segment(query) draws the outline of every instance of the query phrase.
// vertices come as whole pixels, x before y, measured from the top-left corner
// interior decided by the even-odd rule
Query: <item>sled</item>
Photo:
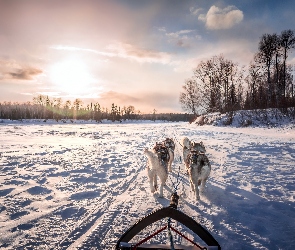
[[[151,213],[145,217],[141,219],[132,226],[121,236],[116,245],[114,249],[117,250],[133,250],[152,249],[163,250],[161,249],[190,250],[206,250],[204,249],[213,250],[221,250],[221,247],[211,234],[207,230],[194,220],[190,217],[181,211],[177,210],[178,201],[179,197],[176,192],[171,195],[170,205],[167,207],[161,208]],[[153,223],[157,221],[166,217],[170,219],[170,218],[175,220],[179,222],[188,228],[197,235],[205,242],[206,246],[202,246],[196,243],[189,239],[184,235],[180,232],[171,226],[168,221],[168,224],[139,242],[137,243],[129,243],[130,240],[142,230]],[[178,245],[173,245],[173,248],[169,245],[159,244],[143,244],[147,241],[159,233],[165,230],[165,229],[169,229],[184,238],[192,244],[192,246]]]

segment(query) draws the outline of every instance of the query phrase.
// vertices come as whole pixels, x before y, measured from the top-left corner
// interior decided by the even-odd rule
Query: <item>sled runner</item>
[[[167,207],[161,208],[151,213],[145,217],[141,219],[127,230],[116,243],[115,250],[131,250],[152,249],[163,250],[161,249],[190,250],[206,250],[204,249],[213,250],[221,250],[220,246],[210,233],[198,223],[190,217],[177,209],[178,201],[179,197],[176,192],[171,195],[170,205]],[[175,247],[171,241],[172,237],[170,239],[170,245],[154,244],[143,244],[147,241],[167,228],[168,230],[168,234],[171,236],[171,230],[178,234],[182,237],[189,241],[194,246],[175,245]],[[130,240],[142,230],[156,221],[168,217],[168,224],[139,242],[137,243],[129,243]],[[193,232],[199,236],[208,246],[201,246],[189,239],[184,235],[170,225],[170,219],[173,219],[179,222],[188,228]]]

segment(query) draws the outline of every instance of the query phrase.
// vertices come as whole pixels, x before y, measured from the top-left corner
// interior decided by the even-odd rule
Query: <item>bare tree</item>
[[[278,48],[278,36],[275,34],[269,35],[271,34],[264,34],[261,38],[261,39],[259,43],[259,50],[258,55],[264,64],[266,68],[267,74],[267,106],[268,108],[271,104],[272,93],[273,91],[271,84],[271,64],[273,63],[273,59],[276,54],[277,54]]]
[[[194,72],[194,79],[196,83],[199,97],[197,102],[199,106],[203,106],[204,109],[208,112],[214,112],[218,111],[223,112],[235,110],[241,106],[238,102],[241,99],[237,92],[238,89],[236,85],[238,84],[240,86],[244,78],[244,69],[239,67],[237,63],[232,62],[231,60],[225,59],[223,55],[218,55],[220,56],[215,56],[210,59],[206,61],[201,61],[198,65]]]
[[[250,96],[249,103],[249,108],[255,108],[260,107],[260,106],[262,102],[262,97],[263,79],[264,75],[263,74],[263,65],[260,63],[258,54],[255,54],[254,59],[254,61],[251,61],[249,66],[248,69],[248,74],[245,80],[248,85],[249,92]]]
[[[217,77],[216,64],[217,66],[216,60],[216,56],[206,61],[201,61],[198,65],[194,72],[195,81],[197,85],[197,89],[199,90],[199,98],[198,103],[204,108],[206,112],[213,112],[218,111],[220,104],[219,106],[220,98],[220,85],[219,87],[220,82],[218,76]]]
[[[286,80],[287,76],[286,71],[286,62],[288,55],[288,51],[295,48],[295,39],[294,32],[291,30],[285,30],[281,32],[280,41],[280,45],[282,49],[283,59],[283,96],[285,99],[286,93]]]
[[[183,110],[187,111],[195,115],[197,115],[197,109],[200,104],[199,101],[199,94],[197,86],[195,81],[191,79],[187,79],[182,87],[183,88],[183,92],[180,93],[180,96],[179,101]]]
[[[72,110],[73,108],[73,119],[77,119],[77,118],[79,115],[79,110],[82,106],[82,101],[79,99],[75,99],[73,103]]]

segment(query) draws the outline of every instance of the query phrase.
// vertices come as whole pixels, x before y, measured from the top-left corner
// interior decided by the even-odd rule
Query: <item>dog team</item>
[[[200,200],[199,189],[200,185],[200,191],[204,190],[206,182],[210,174],[211,170],[211,165],[208,158],[205,154],[206,151],[203,142],[198,143],[192,142],[186,137],[184,137],[182,143],[183,159],[186,171],[189,177],[190,186],[195,196],[196,200]],[[147,172],[149,180],[151,192],[154,193],[157,189],[157,176],[160,180],[159,197],[163,197],[163,188],[168,178],[168,172],[172,172],[172,165],[174,158],[175,143],[172,138],[167,138],[162,142],[157,142],[152,149],[145,148],[144,153],[148,159],[147,164]]]

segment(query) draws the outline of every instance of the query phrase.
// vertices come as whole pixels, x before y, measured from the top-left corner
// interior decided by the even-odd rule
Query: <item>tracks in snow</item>
[[[119,220],[115,217],[121,218],[125,211],[129,211],[132,206],[134,201],[130,202],[124,202],[124,198],[122,201],[119,200],[125,197],[128,190],[137,188],[139,176],[145,166],[142,161],[138,160],[137,162],[138,168],[136,172],[128,179],[123,181],[117,185],[113,188],[109,188],[101,194],[100,199],[100,203],[90,212],[83,218],[69,235],[61,241],[58,248],[61,249],[88,249],[91,247],[96,246],[100,249],[107,249],[103,247],[106,243],[100,239],[106,238],[103,236],[108,233],[110,226],[114,228],[114,221]],[[122,190],[119,192],[122,194],[118,194],[118,190]]]

